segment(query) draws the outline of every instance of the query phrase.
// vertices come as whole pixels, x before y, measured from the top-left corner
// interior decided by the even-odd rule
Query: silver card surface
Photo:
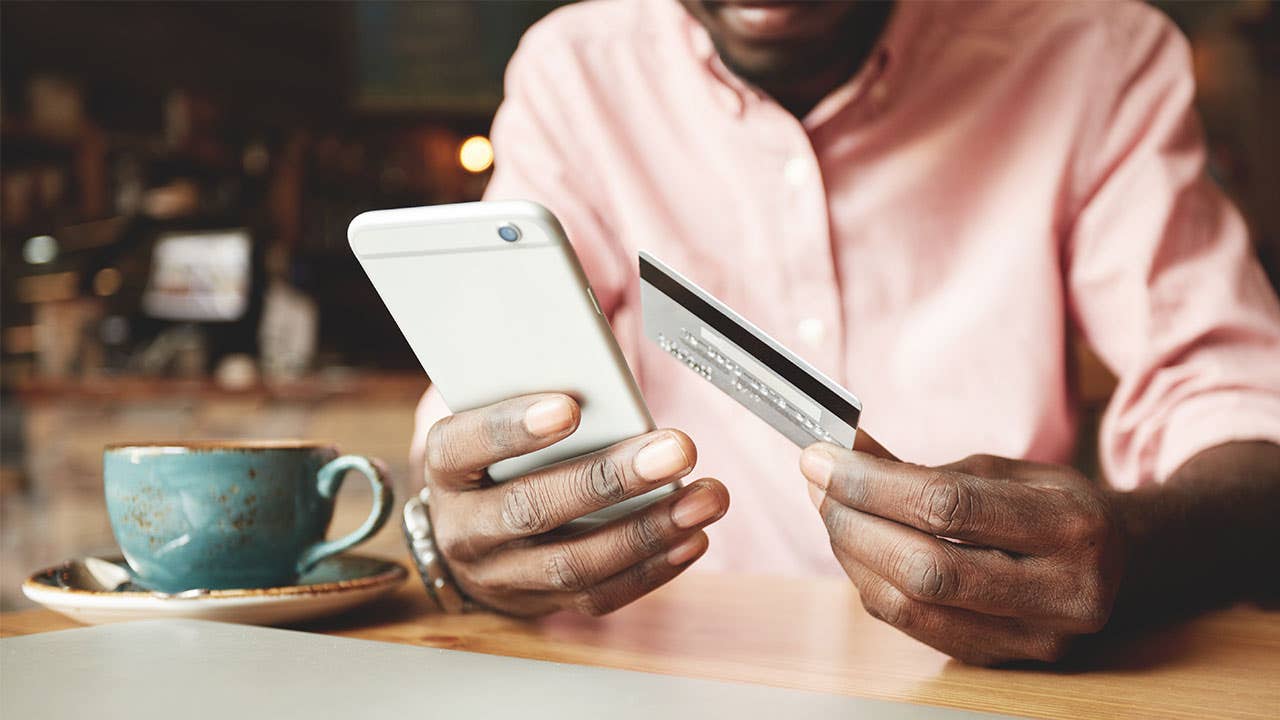
[[[801,447],[823,440],[852,449],[862,405],[857,398],[708,293],[648,253],[640,251],[641,297],[645,334],[667,352]]]

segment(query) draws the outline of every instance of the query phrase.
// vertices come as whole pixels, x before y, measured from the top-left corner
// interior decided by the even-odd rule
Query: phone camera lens
[[[497,231],[500,238],[507,242],[515,242],[520,239],[521,233],[518,227],[512,224],[505,224],[500,226]]]

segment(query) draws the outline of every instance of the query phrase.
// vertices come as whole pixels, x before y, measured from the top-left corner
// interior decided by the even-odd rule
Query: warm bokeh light
[[[470,173],[482,173],[493,165],[494,153],[490,141],[485,136],[473,136],[466,139],[459,147],[458,156],[460,165]]]
[[[95,293],[99,296],[104,297],[114,295],[120,288],[122,284],[122,277],[120,271],[113,267],[108,267],[100,270],[96,273],[93,279],[93,285]]]

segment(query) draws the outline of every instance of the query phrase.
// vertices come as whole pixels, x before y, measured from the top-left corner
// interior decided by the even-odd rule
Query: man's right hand
[[[723,516],[729,505],[728,491],[716,479],[700,479],[644,508],[585,533],[566,538],[547,535],[569,521],[666,484],[691,472],[696,460],[696,447],[683,432],[667,428],[629,439],[604,450],[538,470],[497,485],[485,474],[488,465],[549,446],[573,433],[581,419],[578,405],[566,395],[550,393],[520,397],[443,418],[431,428],[427,441],[425,478],[431,493],[430,512],[436,540],[455,580],[469,597],[489,607],[515,615],[536,616],[563,609],[598,615],[618,609],[674,578],[705,552],[709,542],[703,528]]]

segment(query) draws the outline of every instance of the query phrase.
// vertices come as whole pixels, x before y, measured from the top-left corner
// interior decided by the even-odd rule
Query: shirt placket
[[[843,366],[839,358],[842,339],[840,293],[832,245],[832,238],[826,191],[819,158],[808,133],[800,123],[788,114],[780,125],[785,125],[787,140],[778,165],[776,179],[784,210],[776,219],[787,289],[787,301],[794,349],[821,370],[838,380]]]
[[[821,136],[821,127],[840,115],[847,124],[865,94],[873,104],[883,101],[885,57],[880,50],[859,75],[824,100],[801,122],[776,103],[762,102],[754,107],[774,144],[782,138],[775,176],[781,198],[786,199],[775,220],[782,251],[782,268],[786,281],[786,300],[791,337],[787,341],[794,350],[837,382],[845,382],[847,363],[843,360],[847,332],[840,277],[836,267],[837,257],[826,184],[822,170],[822,149],[813,139]]]
[[[875,80],[884,66],[879,63],[824,100],[803,124],[783,108],[731,76],[715,57],[706,31],[690,26],[692,46],[704,64],[705,77],[723,108],[755,130],[756,147],[772,157],[774,166],[766,168],[765,190],[783,199],[773,217],[774,238],[782,252],[768,255],[781,258],[780,267],[757,268],[757,272],[782,273],[785,283],[783,325],[777,330],[788,334],[780,339],[837,382],[843,381],[846,366],[842,359],[846,330],[827,195],[819,153],[814,147],[807,124],[812,123],[815,128],[856,100],[869,80]]]

